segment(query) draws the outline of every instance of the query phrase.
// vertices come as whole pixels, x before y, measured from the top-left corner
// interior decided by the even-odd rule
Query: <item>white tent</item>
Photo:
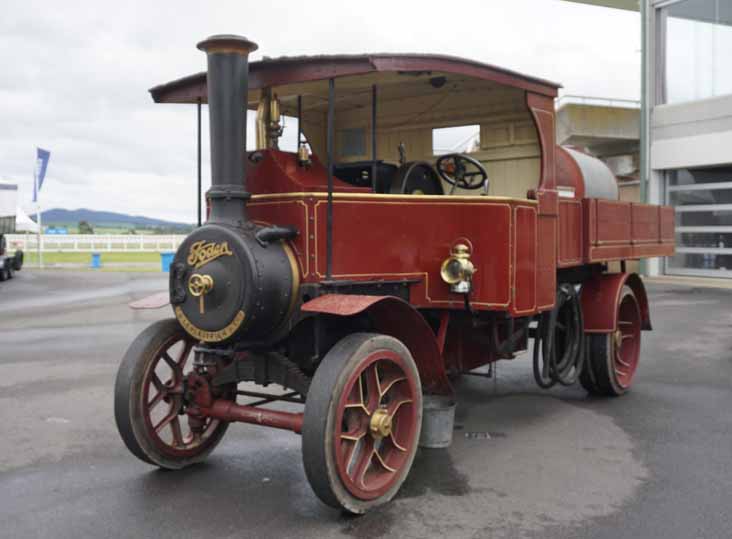
[[[19,233],[26,232],[33,233],[37,233],[39,229],[38,224],[34,222],[20,206],[18,205],[16,215],[16,231]]]

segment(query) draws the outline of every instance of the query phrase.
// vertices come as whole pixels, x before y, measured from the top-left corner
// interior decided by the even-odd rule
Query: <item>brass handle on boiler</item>
[[[205,313],[204,299],[205,295],[213,289],[214,283],[213,278],[209,275],[203,275],[196,273],[190,277],[188,287],[190,294],[195,297],[199,297],[199,309],[201,315]]]

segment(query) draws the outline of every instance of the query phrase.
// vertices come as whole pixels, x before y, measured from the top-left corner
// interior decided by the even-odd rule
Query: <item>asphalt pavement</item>
[[[463,377],[459,382],[455,441],[449,450],[420,450],[409,478],[393,503],[359,518],[348,516],[322,505],[309,488],[301,462],[299,437],[292,433],[245,425],[232,425],[221,444],[205,463],[180,472],[161,472],[128,454],[115,429],[112,407],[114,374],[127,345],[149,322],[172,315],[169,310],[131,311],[126,303],[167,287],[164,274],[108,273],[22,270],[12,281],[0,283],[0,538],[176,538],[425,538],[732,538],[732,290],[665,283],[648,284],[654,330],[643,334],[641,365],[632,392],[619,399],[594,399],[577,387],[542,391],[533,385],[529,356],[499,363],[496,378]]]

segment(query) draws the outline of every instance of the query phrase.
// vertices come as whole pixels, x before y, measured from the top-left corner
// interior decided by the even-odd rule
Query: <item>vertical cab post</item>
[[[329,78],[327,126],[327,158],[328,180],[327,209],[326,250],[326,279],[332,279],[333,254],[333,190],[334,186],[333,179],[334,155],[334,134],[335,82],[333,78]]]
[[[372,87],[371,114],[371,139],[372,155],[371,178],[372,190],[377,193],[377,172],[378,168],[377,163],[377,135],[376,131],[377,111],[377,87],[374,83]]]

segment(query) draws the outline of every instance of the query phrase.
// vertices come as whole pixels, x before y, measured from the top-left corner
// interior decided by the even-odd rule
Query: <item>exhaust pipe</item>
[[[206,194],[211,203],[208,222],[243,227],[247,220],[245,206],[251,195],[246,190],[246,172],[244,158],[246,147],[246,107],[248,91],[248,55],[259,47],[241,35],[214,35],[199,43],[196,47],[207,54],[207,84],[210,125],[211,187]]]

